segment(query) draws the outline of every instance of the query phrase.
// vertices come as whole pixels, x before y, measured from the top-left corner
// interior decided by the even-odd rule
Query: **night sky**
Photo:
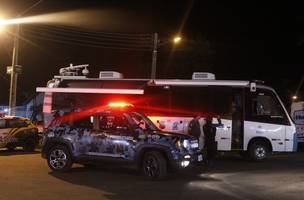
[[[241,3],[196,0],[172,1],[109,1],[75,0],[71,1],[57,0],[46,0],[24,15],[29,16],[55,12],[80,10],[87,14],[72,17],[73,24],[78,27],[65,26],[68,24],[28,24],[22,26],[22,35],[19,64],[23,66],[23,72],[18,81],[18,94],[17,101],[19,105],[35,94],[35,86],[45,86],[47,81],[57,74],[60,67],[72,64],[90,64],[91,76],[98,76],[97,72],[103,70],[114,70],[122,72],[126,77],[135,78],[149,78],[151,66],[151,57],[152,33],[159,32],[160,42],[166,41],[179,31],[184,39],[182,44],[174,47],[169,43],[159,47],[157,68],[158,78],[190,78],[193,71],[208,71],[216,74],[218,79],[263,80],[269,85],[275,88],[286,104],[290,103],[290,97],[295,91],[304,72],[304,22],[303,5],[294,1],[286,1],[281,3],[277,1],[260,1],[260,3],[245,1]],[[2,33],[0,40],[0,104],[8,104],[9,77],[6,73],[6,66],[11,65],[12,43],[12,35]],[[36,2],[32,0],[0,0],[0,11],[7,18],[12,18]],[[132,48],[124,49],[114,48],[122,45],[130,47],[130,43],[116,44],[125,36],[132,37],[134,36],[144,36],[143,41],[148,41],[148,47],[141,51],[135,44],[131,44]],[[114,45],[103,39],[105,35],[114,38]],[[87,31],[92,38],[88,38],[88,42],[84,43],[83,34]],[[9,31],[13,32],[13,27],[9,27]]]

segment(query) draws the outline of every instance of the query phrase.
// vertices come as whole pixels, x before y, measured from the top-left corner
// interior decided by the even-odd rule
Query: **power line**
[[[108,42],[127,43],[128,45],[132,45],[132,44],[140,46],[149,47],[151,46],[151,41],[146,39],[142,40],[138,39],[137,40],[131,39],[123,39],[112,37],[112,38],[100,36],[81,35],[73,34],[72,36],[75,38],[79,38],[87,40],[88,39],[89,39],[102,42]],[[44,33],[50,34],[51,36],[56,35],[54,36],[60,35],[64,37],[67,36],[70,38],[71,38],[71,34],[67,32],[62,31],[54,30],[47,28],[39,27],[35,27],[30,29],[34,31],[35,32],[37,32],[41,34]]]
[[[64,40],[75,42],[80,42],[90,44],[90,43],[95,45],[98,44],[98,45],[111,46],[127,47],[136,48],[147,48],[147,49],[151,48],[150,46],[141,44],[131,43],[126,43],[119,41],[112,41],[114,42],[108,41],[98,41],[90,40],[82,38],[76,37],[72,37],[69,35],[65,35],[53,34],[45,32],[28,30],[24,30],[25,33],[29,33],[30,35],[27,36],[32,36],[36,35],[37,36],[50,38]]]
[[[75,35],[89,36],[96,37],[100,37],[118,39],[124,40],[126,39],[139,41],[138,40],[148,41],[152,41],[152,36],[151,34],[147,34],[143,35],[144,34],[139,34],[133,33],[135,34],[121,35],[117,35],[117,33],[109,32],[87,31],[83,31],[80,29],[76,29],[66,28],[66,26],[46,25],[34,25],[36,26],[31,26],[32,28],[35,27],[39,27],[44,28],[50,30],[57,30],[61,32],[66,32],[71,33]]]
[[[107,44],[110,46],[103,45],[105,44],[95,43],[91,43],[86,41],[80,40],[72,40],[74,39],[69,40],[69,38],[57,38],[59,37],[49,38],[44,36],[40,36],[30,31],[25,31],[30,33],[32,38],[33,37],[38,39],[45,40],[60,43],[79,46],[83,46],[95,48],[100,48],[118,50],[122,50],[141,51],[150,51],[150,49],[139,48],[131,47],[123,47],[111,46],[111,44]]]
[[[96,30],[90,30],[81,28],[77,28],[72,26],[56,25],[41,25],[43,26],[47,26],[53,28],[57,28],[61,30],[63,29],[71,31],[78,32],[86,34],[93,34],[104,35],[108,35],[118,37],[134,37],[136,38],[141,37],[145,37],[152,38],[152,35],[149,33],[130,33],[112,32],[108,32]]]

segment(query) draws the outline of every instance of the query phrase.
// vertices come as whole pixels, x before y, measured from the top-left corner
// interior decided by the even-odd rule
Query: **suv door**
[[[99,130],[92,134],[92,140],[87,154],[93,156],[98,156],[111,158],[128,159],[133,159],[133,152],[131,148],[131,144],[133,140],[132,132],[132,128],[129,126],[128,121],[125,115],[111,114],[105,114],[97,117],[98,122],[99,126]]]

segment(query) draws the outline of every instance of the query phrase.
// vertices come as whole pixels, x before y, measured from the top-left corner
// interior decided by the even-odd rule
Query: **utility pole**
[[[16,70],[17,68],[18,63],[19,45],[19,39],[20,29],[20,25],[18,24],[15,31],[14,39],[14,43],[12,59],[12,64],[11,69],[10,71],[8,66],[8,73],[10,73],[11,77],[10,84],[9,103],[9,115],[16,115],[16,101],[17,83],[18,73],[20,73]]]
[[[9,115],[16,115],[16,106],[17,86],[17,82],[18,74],[21,73],[21,66],[18,65],[19,44],[20,28],[20,24],[17,24],[14,36],[14,43],[12,59],[12,66],[8,66],[7,69],[7,73],[10,74],[11,78],[10,83],[9,104]],[[19,14],[18,17],[19,18],[38,5],[44,1],[45,0],[38,0],[38,1]]]
[[[153,51],[152,54],[152,65],[151,74],[151,78],[153,81],[156,77],[156,71],[157,59],[157,55],[158,39],[158,33],[154,33]]]

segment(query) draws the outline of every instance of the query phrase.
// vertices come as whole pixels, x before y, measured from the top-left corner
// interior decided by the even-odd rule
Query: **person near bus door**
[[[198,115],[192,119],[189,123],[188,128],[188,134],[193,136],[197,138],[199,143],[199,148],[202,150],[204,147],[204,136],[202,126],[204,123],[204,118],[200,115]]]
[[[214,159],[217,153],[217,143],[215,139],[216,137],[216,127],[221,126],[222,126],[221,120],[220,117],[217,118],[218,122],[217,124],[213,124],[212,122],[212,118],[211,116],[207,116],[205,119],[205,122],[203,126],[204,139],[205,141],[204,148],[206,151],[206,155],[205,159],[207,166],[212,166],[213,164]]]
[[[188,131],[189,135],[193,136],[197,138],[199,141],[199,139],[201,135],[201,128],[200,121],[201,117],[202,116],[198,115],[192,119],[189,123],[188,127]]]

